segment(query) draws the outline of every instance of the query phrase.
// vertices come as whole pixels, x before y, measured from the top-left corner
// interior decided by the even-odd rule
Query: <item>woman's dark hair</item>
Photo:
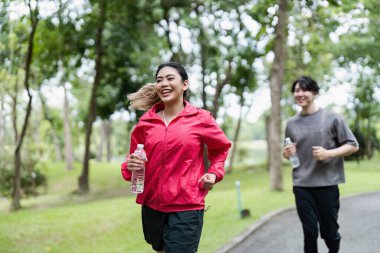
[[[185,69],[181,64],[174,62],[168,62],[159,65],[155,74],[155,78],[157,78],[158,73],[162,68],[166,67],[170,67],[176,69],[179,74],[181,77],[182,81],[188,80],[188,75]],[[183,96],[185,98],[186,98],[188,94],[188,90],[185,90]]]
[[[319,94],[319,89],[320,89],[317,82],[311,78],[307,76],[302,76],[295,80],[292,85],[291,92],[294,93],[296,84],[299,84],[299,86],[302,90],[306,91],[310,91],[316,94]]]

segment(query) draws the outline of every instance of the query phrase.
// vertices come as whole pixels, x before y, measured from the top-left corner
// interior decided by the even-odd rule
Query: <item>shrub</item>
[[[33,156],[24,155],[25,158],[21,165],[21,185],[22,195],[27,196],[34,196],[38,195],[37,189],[42,186],[46,191],[47,181],[46,176],[42,173],[40,168],[43,164],[36,159],[33,159]],[[13,182],[14,172],[14,156],[8,152],[4,152],[0,157],[0,195],[7,197],[11,196]]]

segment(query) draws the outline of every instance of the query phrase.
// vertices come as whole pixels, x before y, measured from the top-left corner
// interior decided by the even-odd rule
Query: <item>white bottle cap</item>
[[[139,144],[138,143],[137,148],[143,149],[144,148],[144,144]]]

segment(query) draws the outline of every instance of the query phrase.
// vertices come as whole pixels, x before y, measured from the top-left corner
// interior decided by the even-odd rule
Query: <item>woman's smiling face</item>
[[[183,92],[188,89],[188,80],[183,81],[180,75],[176,69],[168,66],[162,68],[158,73],[156,79],[156,90],[158,95],[163,103],[167,104],[175,102],[183,102]]]

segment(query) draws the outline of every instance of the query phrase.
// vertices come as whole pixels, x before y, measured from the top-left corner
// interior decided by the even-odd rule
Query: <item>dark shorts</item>
[[[150,244],[155,251],[165,251],[165,253],[192,253],[197,252],[203,225],[204,210],[199,210],[167,213],[161,212],[150,208],[146,206],[142,206],[142,223],[145,240]]]

